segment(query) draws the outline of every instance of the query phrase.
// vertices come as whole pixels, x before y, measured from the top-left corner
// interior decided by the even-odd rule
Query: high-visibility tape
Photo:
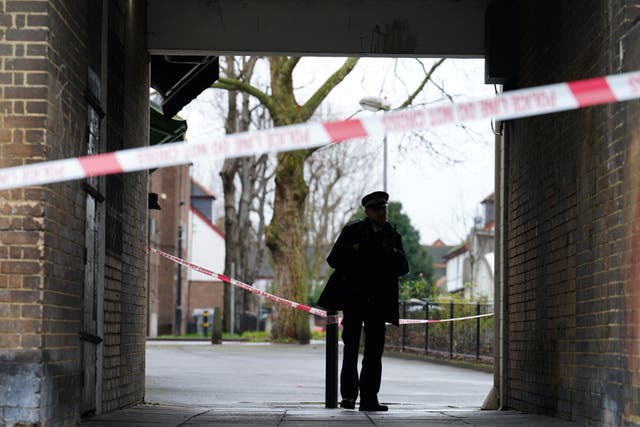
[[[237,280],[192,263],[152,247],[147,247],[148,251],[156,253],[172,261],[211,277],[216,278],[226,283],[236,286],[284,305],[304,311],[319,317],[327,318],[327,323],[339,323],[340,319],[337,315],[328,315],[327,311],[285,299],[261,290]],[[400,319],[398,324],[405,324],[409,325],[414,324],[437,323],[471,319],[492,316],[493,313],[484,314],[457,318],[441,319]]]
[[[440,319],[400,319],[399,324],[404,324],[408,325],[415,324],[438,323],[457,321],[463,320],[467,320],[480,318],[493,316],[495,313],[488,313],[484,314],[476,315],[454,318]]]
[[[324,310],[312,307],[279,297],[244,283],[238,280],[213,271],[189,262],[185,260],[167,253],[155,248],[148,247],[148,251],[156,253],[172,261],[204,274],[248,291],[284,305],[301,310],[320,317],[328,317],[327,312]]]
[[[203,141],[178,142],[155,146],[137,148],[89,156],[50,161],[0,169],[0,190],[65,181],[95,176],[137,171],[189,163],[203,158],[214,159],[249,156],[264,153],[312,148],[341,141],[395,132],[414,131],[437,126],[488,119],[508,120],[640,98],[640,71],[626,73],[505,92],[492,98],[389,112],[383,115],[372,115],[358,119],[299,124],[252,132],[234,134]]]

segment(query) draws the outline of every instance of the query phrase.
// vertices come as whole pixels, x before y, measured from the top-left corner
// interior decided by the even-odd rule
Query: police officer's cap
[[[377,191],[366,195],[363,197],[361,203],[364,208],[382,208],[387,207],[389,196],[389,194],[383,191]]]

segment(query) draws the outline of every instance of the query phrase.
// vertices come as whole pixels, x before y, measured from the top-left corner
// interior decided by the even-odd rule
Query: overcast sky
[[[464,129],[458,125],[424,130],[421,136],[429,146],[413,135],[393,134],[388,135],[389,158],[388,183],[391,200],[402,202],[404,210],[420,233],[422,243],[429,244],[440,238],[448,244],[457,244],[463,240],[472,224],[474,216],[481,213],[479,203],[494,189],[494,138],[490,121],[471,123]],[[422,66],[414,59],[397,60],[376,58],[362,58],[352,73],[330,94],[322,108],[324,116],[333,119],[344,119],[357,113],[357,117],[383,113],[359,112],[358,101],[365,96],[379,96],[387,99],[393,108],[401,104],[417,86],[423,75]],[[477,59],[447,59],[434,74],[434,81],[457,101],[494,96],[494,86],[484,84],[484,61]],[[181,111],[179,115],[188,121],[187,140],[225,134],[217,105],[227,105],[220,91],[208,90]],[[294,83],[298,100],[304,102],[330,74],[342,64],[344,58],[303,58],[294,72]],[[195,177],[219,196],[220,190],[218,171],[221,163],[201,162],[193,168]],[[382,189],[383,161],[383,135],[355,143],[373,144],[380,156],[371,166],[371,175],[376,177],[368,186],[367,191]],[[429,84],[413,105],[450,102],[434,84]],[[435,60],[423,59],[424,66],[428,69]]]

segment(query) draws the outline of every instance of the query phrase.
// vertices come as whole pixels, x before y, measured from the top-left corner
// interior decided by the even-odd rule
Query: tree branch
[[[220,77],[212,86],[213,88],[229,90],[238,90],[249,94],[255,97],[266,107],[271,111],[273,107],[273,103],[271,98],[265,93],[253,86],[245,82],[238,80],[225,77]]]
[[[301,108],[301,116],[305,122],[311,117],[320,104],[326,97],[354,68],[359,58],[347,58],[343,65],[330,76],[324,83],[309,99]]]
[[[424,78],[421,83],[415,91],[398,107],[395,109],[402,109],[412,104],[413,101],[417,96],[423,89],[426,84],[431,78],[436,69],[444,62],[446,58],[441,58],[433,64],[430,70],[426,74]]]
[[[256,56],[251,56],[247,58],[243,57],[244,61],[242,69],[240,75],[242,81],[250,81],[253,75],[254,69],[260,57]]]
[[[293,71],[300,59],[300,57],[295,57],[295,56],[289,58],[281,64],[280,72],[285,75],[291,76]]]

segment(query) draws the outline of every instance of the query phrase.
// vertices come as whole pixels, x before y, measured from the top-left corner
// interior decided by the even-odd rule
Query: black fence
[[[398,327],[389,327],[387,331],[386,346],[392,349],[424,353],[430,353],[451,358],[458,357],[492,361],[494,353],[493,332],[493,315],[479,318],[446,322],[405,325]],[[424,319],[437,320],[472,316],[493,313],[493,303],[485,303],[437,302],[414,300],[400,302],[400,317],[406,319]]]

